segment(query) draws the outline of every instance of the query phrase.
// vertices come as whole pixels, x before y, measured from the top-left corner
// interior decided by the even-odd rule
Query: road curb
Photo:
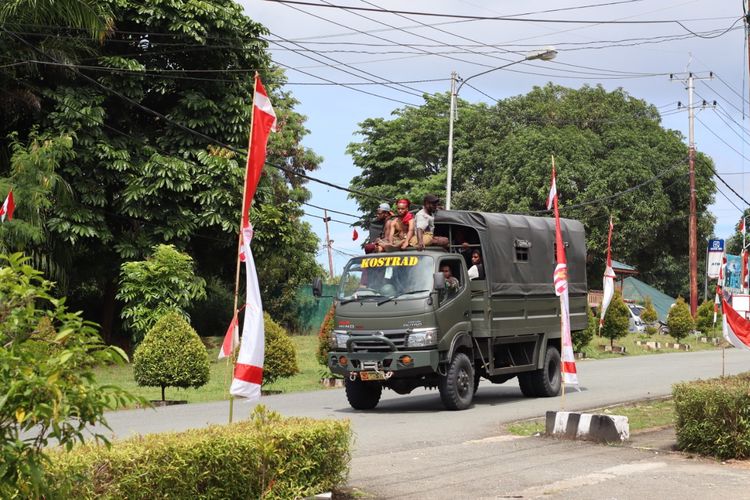
[[[601,442],[623,442],[630,438],[628,418],[624,416],[595,414],[571,412],[565,412],[547,411],[546,416],[546,435],[564,438]]]

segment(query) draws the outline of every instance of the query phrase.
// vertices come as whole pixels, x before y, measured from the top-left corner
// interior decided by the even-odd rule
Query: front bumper
[[[439,361],[439,353],[437,348],[416,350],[396,350],[394,345],[390,350],[369,352],[363,351],[352,351],[350,343],[349,349],[332,351],[328,352],[328,365],[333,373],[346,376],[352,372],[369,371],[376,371],[391,372],[394,377],[419,375],[437,372]],[[407,363],[403,361],[408,357],[411,361]]]

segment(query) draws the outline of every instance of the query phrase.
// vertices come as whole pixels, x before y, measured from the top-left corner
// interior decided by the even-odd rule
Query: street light
[[[449,125],[449,139],[448,150],[447,173],[446,196],[446,203],[445,208],[450,211],[451,205],[452,171],[453,155],[453,125],[455,118],[455,114],[456,102],[458,93],[464,84],[473,78],[487,74],[523,62],[533,60],[539,60],[550,61],[556,57],[557,51],[552,47],[548,47],[532,52],[522,59],[478,73],[461,80],[460,84],[456,88],[456,83],[459,78],[455,71],[452,72],[451,79],[451,95]]]

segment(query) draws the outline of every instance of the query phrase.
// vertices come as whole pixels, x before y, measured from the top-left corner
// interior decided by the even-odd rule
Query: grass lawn
[[[628,417],[631,432],[661,427],[674,424],[674,406],[671,399],[666,400],[658,400],[646,401],[625,405],[620,405],[592,411],[590,413],[619,415]],[[506,429],[512,434],[522,436],[529,436],[545,432],[545,422],[544,418],[511,423]]]
[[[658,334],[652,335],[629,333],[628,335],[614,341],[614,346],[624,346],[626,349],[626,355],[633,355],[656,354],[670,352],[685,352],[675,349],[670,349],[663,347],[658,350],[652,350],[645,347],[636,345],[637,340],[661,342],[662,346],[666,343],[673,343],[678,342],[670,336]],[[595,336],[588,346],[584,350],[586,358],[599,359],[615,357],[619,357],[623,354],[602,351],[598,346],[609,345],[611,341],[607,338]],[[690,344],[690,352],[694,351],[720,349],[721,348],[710,343],[703,343],[695,336],[690,335],[679,342],[679,344]]]
[[[191,403],[221,400],[228,400],[228,391],[231,380],[231,367],[227,366],[226,360],[217,360],[220,342],[224,339],[218,337],[203,339],[209,346],[210,374],[209,382],[201,388],[180,389],[168,387],[165,393],[166,399],[177,400],[186,400]],[[307,336],[294,336],[290,337],[296,348],[298,365],[301,372],[290,378],[278,380],[272,384],[263,386],[263,390],[287,392],[297,392],[315,390],[324,388],[319,381],[322,367],[316,362],[315,355],[317,344],[317,338],[314,334]],[[161,389],[157,387],[140,387],[134,382],[132,364],[127,365],[107,366],[99,367],[95,371],[97,381],[102,384],[113,384],[121,387],[135,394],[150,400],[161,400]]]

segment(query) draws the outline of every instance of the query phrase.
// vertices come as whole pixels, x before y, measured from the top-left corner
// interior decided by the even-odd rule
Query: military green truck
[[[452,243],[450,250],[432,247],[354,257],[345,266],[335,301],[335,315],[328,364],[332,372],[344,376],[347,400],[354,409],[371,409],[377,406],[384,387],[405,395],[418,387],[437,388],[445,408],[459,411],[470,406],[481,377],[499,385],[517,376],[522,394],[531,397],[557,396],[561,387],[561,336],[559,299],[553,290],[553,271],[555,267],[555,224],[553,218],[461,211],[439,211],[435,217],[435,234],[448,237]],[[561,219],[561,225],[568,262],[571,330],[583,330],[587,325],[586,249],[584,228],[579,221]],[[469,279],[468,260],[461,252],[467,245],[481,250],[485,280]],[[459,283],[449,279],[446,287],[446,266]],[[319,297],[321,290],[317,282],[312,290]]]

